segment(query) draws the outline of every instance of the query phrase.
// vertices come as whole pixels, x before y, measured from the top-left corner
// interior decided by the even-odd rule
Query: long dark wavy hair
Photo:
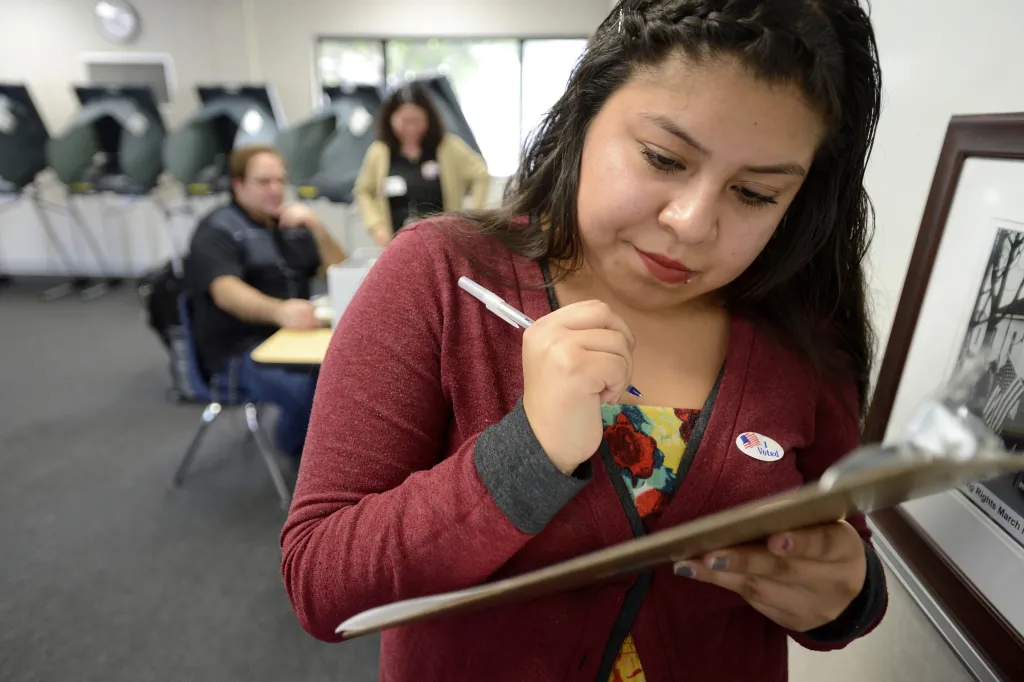
[[[802,187],[764,251],[724,292],[729,311],[752,319],[810,359],[819,370],[855,378],[864,414],[874,342],[867,306],[863,265],[873,227],[873,210],[862,183],[880,111],[881,77],[874,34],[868,15],[856,0],[622,0],[598,28],[572,73],[565,92],[525,144],[519,168],[507,186],[501,208],[464,213],[481,233],[497,238],[514,252],[529,258],[556,260],[565,265],[559,277],[567,276],[583,265],[577,206],[581,158],[588,127],[610,96],[639,70],[656,66],[676,54],[697,61],[727,55],[735,57],[758,78],[773,83],[795,84],[827,125],[827,133]]]

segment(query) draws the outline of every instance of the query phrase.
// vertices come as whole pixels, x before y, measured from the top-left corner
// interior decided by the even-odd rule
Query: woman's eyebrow
[[[705,155],[711,153],[703,146],[691,135],[669,118],[662,115],[650,113],[646,113],[642,115],[648,120],[657,125],[667,132],[678,138]]]
[[[703,154],[710,155],[710,151],[674,121],[669,118],[659,114],[645,113],[643,117]],[[800,177],[806,177],[807,171],[801,164],[793,162],[761,166],[746,166],[743,171],[757,174],[767,174],[790,175]]]

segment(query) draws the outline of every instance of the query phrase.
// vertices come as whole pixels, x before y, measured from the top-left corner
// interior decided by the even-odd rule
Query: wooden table
[[[328,328],[308,331],[298,330],[279,330],[252,351],[251,356],[254,362],[261,364],[316,367],[322,364],[333,330]]]

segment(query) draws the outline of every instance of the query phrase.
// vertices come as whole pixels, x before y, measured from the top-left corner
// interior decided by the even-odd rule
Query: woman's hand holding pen
[[[604,433],[600,408],[601,403],[617,403],[632,378],[635,338],[625,322],[605,303],[598,301],[584,301],[561,308],[539,319],[523,333],[524,407],[528,420],[540,444],[558,469],[569,474],[597,451]]]
[[[765,545],[739,547],[713,552],[699,560],[679,562],[675,566],[675,574],[714,584],[740,594],[751,606],[782,627],[799,632],[804,632],[834,621],[862,591],[867,571],[865,548],[860,536],[849,523],[840,522],[786,532],[769,538]]]

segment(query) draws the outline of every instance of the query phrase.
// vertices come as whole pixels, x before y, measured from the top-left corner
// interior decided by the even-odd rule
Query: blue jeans
[[[239,388],[256,401],[275,404],[280,409],[275,434],[276,446],[287,456],[295,458],[301,454],[310,417],[318,372],[315,368],[294,369],[258,364],[252,361],[249,353],[245,353],[239,360],[237,381]]]

